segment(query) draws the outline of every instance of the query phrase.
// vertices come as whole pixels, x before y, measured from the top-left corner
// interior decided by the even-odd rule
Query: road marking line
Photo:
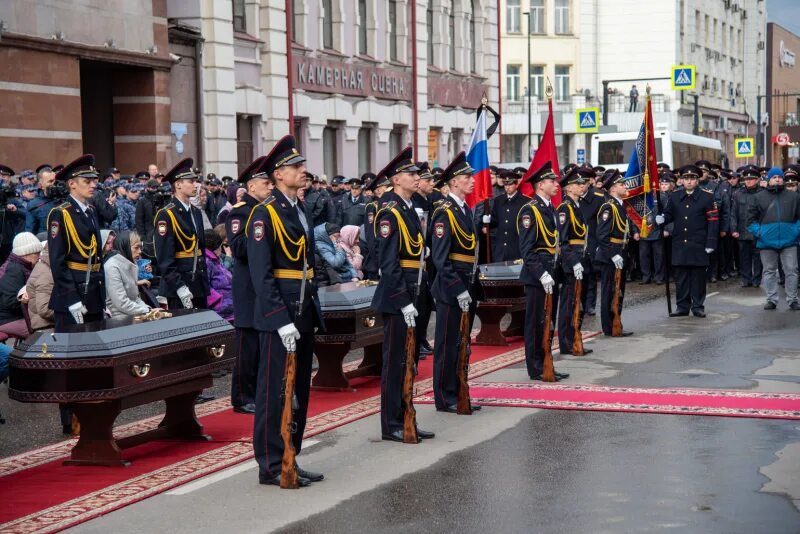
[[[165,493],[166,495],[175,496],[185,495],[203,488],[220,481],[249,470],[259,468],[255,460],[251,460],[202,478],[179,487]],[[303,451],[319,443],[320,440],[311,439],[303,441]]]

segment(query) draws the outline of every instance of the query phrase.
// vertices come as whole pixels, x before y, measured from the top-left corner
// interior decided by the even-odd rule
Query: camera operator
[[[9,181],[14,172],[12,169],[4,165],[0,165],[0,264],[6,261],[12,250],[13,239],[17,232],[21,231],[24,225],[25,217],[22,205],[17,197],[16,186]]]
[[[28,203],[28,212],[25,225],[25,231],[37,234],[46,231],[46,220],[51,209],[57,206],[60,201],[68,194],[63,190],[61,196],[56,196],[49,189],[55,184],[55,174],[49,165],[43,165],[37,168],[37,177],[39,188],[37,196]]]
[[[168,202],[171,192],[164,193],[161,189],[161,184],[155,179],[149,179],[146,185],[146,188],[136,204],[136,210],[135,223],[136,229],[142,241],[142,248],[143,256],[150,259],[154,258],[154,246],[153,242],[154,224],[155,213]]]

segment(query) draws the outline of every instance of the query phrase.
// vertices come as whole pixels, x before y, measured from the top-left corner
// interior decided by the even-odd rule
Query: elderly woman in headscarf
[[[105,276],[107,300],[106,298],[106,306],[113,318],[146,314],[151,308],[139,296],[138,269],[136,262],[141,257],[141,240],[135,231],[123,231],[116,235],[111,250],[105,254],[103,265]]]
[[[339,244],[345,252],[348,261],[356,271],[359,279],[363,279],[363,273],[361,268],[364,257],[360,252],[359,241],[360,227],[353,225],[344,225],[341,229]]]

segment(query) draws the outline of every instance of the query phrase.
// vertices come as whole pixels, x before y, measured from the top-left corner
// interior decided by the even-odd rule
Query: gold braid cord
[[[96,257],[98,245],[95,234],[93,233],[88,245],[82,242],[73,221],[70,213],[66,210],[62,210],[62,215],[67,232],[67,237],[68,253],[71,249],[71,247],[74,243],[76,249],[83,258],[88,260],[91,257]]]

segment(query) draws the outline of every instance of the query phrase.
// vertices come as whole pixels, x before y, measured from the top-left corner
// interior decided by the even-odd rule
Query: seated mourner
[[[338,225],[331,223],[325,223],[317,226],[314,231],[316,254],[316,262],[315,273],[317,273],[317,281],[320,286],[331,285],[358,280],[357,272],[349,262],[345,251],[339,242],[341,229]]]
[[[138,268],[135,262],[141,257],[141,240],[136,232],[121,231],[113,241],[112,249],[106,254],[103,265],[105,277],[107,298],[106,307],[111,314],[112,318],[141,315],[149,311],[150,307],[140,298],[138,280]]]
[[[0,278],[0,331],[16,337],[26,337],[29,333],[24,318],[22,308],[22,301],[27,302],[26,283],[35,265],[38,261],[40,253],[43,247],[40,241],[34,234],[27,232],[22,232],[15,237],[12,244],[12,250],[5,266],[5,271]]]

